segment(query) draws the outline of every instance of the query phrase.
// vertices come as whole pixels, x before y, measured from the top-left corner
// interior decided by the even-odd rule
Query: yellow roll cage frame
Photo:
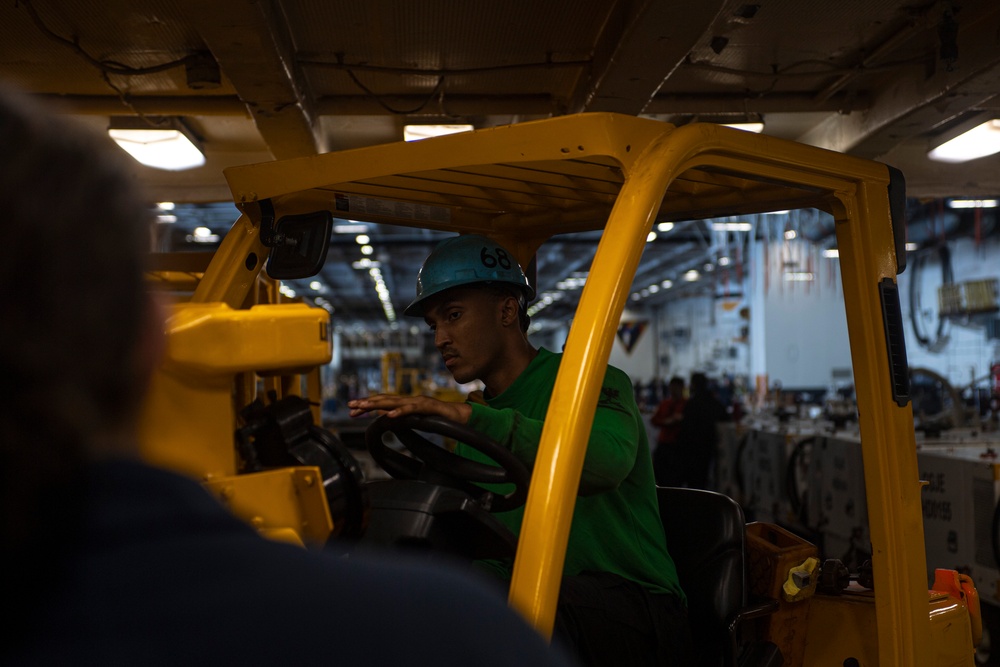
[[[911,408],[894,400],[890,348],[883,319],[882,282],[894,287],[900,248],[890,212],[891,171],[886,165],[783,140],[704,123],[677,127],[653,120],[603,113],[570,116],[481,130],[411,143],[397,143],[227,169],[225,174],[241,216],[216,252],[185,309],[244,310],[268,251],[261,239],[261,202],[268,199],[276,218],[326,209],[341,218],[490,236],[512,251],[525,266],[545,240],[562,233],[604,229],[570,330],[541,439],[515,562],[509,601],[545,636],[551,632],[568,534],[589,431],[615,333],[649,232],[657,220],[696,219],[808,207],[827,211],[835,220],[860,419],[873,556],[879,665],[930,665],[932,658],[920,491]],[[222,453],[208,457],[219,477],[233,475],[221,428],[199,445]],[[154,459],[171,458],[161,452],[176,446],[162,438],[149,447]],[[319,350],[285,365],[323,363]],[[197,457],[181,466],[197,473]],[[231,378],[232,364],[222,375]]]

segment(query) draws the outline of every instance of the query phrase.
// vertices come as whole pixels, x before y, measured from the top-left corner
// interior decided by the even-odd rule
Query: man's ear
[[[519,307],[518,300],[512,296],[506,296],[501,303],[501,323],[505,326],[515,325],[519,324],[519,316],[518,318]]]

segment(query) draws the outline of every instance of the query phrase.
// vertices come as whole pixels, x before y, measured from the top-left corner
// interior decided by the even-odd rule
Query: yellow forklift
[[[350,458],[311,419],[310,402],[320,401],[304,378],[331,358],[328,312],[301,304],[267,303],[260,281],[305,278],[323,266],[333,217],[488,236],[509,249],[525,267],[544,243],[562,233],[603,230],[567,339],[529,488],[509,600],[544,636],[551,633],[571,517],[601,380],[648,233],[654,223],[811,207],[828,212],[835,220],[859,411],[872,548],[871,570],[864,581],[811,595],[809,613],[790,618],[801,655],[785,664],[915,666],[971,665],[982,628],[975,588],[965,575],[941,570],[930,587],[924,553],[921,499],[896,275],[905,268],[902,175],[883,164],[707,123],[682,126],[617,114],[582,114],[429,139],[231,168],[225,174],[241,216],[200,274],[189,299],[175,304],[167,325],[169,354],[154,384],[143,426],[143,449],[149,461],[181,470],[205,482],[232,510],[269,535],[307,545],[326,542],[332,536],[364,536],[371,510],[349,474]],[[765,606],[721,620],[730,626],[770,609]],[[745,542],[741,523],[737,555],[745,572]],[[261,378],[272,378],[265,393],[259,390]]]

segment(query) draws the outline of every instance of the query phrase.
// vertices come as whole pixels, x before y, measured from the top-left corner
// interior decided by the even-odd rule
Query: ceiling
[[[221,172],[225,167],[402,140],[402,126],[412,123],[470,123],[479,128],[577,112],[606,111],[645,115],[674,123],[763,121],[765,133],[888,162],[904,171],[913,205],[950,196],[1000,195],[1000,155],[955,165],[928,161],[929,147],[1000,113],[1000,4],[994,0],[931,1],[921,0],[761,0],[757,2],[622,0],[493,0],[486,2],[371,0],[7,0],[0,5],[0,79],[57,103],[66,112],[103,131],[114,116],[180,117],[204,145],[205,166],[174,173],[136,166],[136,173],[158,200],[179,202],[176,226],[160,233],[168,247],[214,247],[188,243],[195,225],[223,234],[237,215]],[[335,236],[322,281],[327,301],[348,320],[386,324],[373,287],[347,267],[360,256],[353,235]],[[437,237],[404,229],[371,233],[374,249],[394,276],[387,279],[398,312],[412,296],[413,275]],[[703,226],[690,224],[649,247],[642,269],[652,281],[709,256],[714,242]],[[571,238],[547,248],[538,261],[539,280],[560,281],[588,267],[580,248],[593,246],[593,238]]]

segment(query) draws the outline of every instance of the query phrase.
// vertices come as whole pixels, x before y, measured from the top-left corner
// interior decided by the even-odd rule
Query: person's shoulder
[[[365,554],[361,556],[350,556],[338,564],[348,585],[339,580],[337,600],[354,614],[377,619],[380,627],[393,629],[393,641],[412,650],[407,664],[420,665],[465,664],[488,665],[567,665],[562,654],[552,648],[524,619],[508,606],[502,591],[474,572],[456,569],[435,563]]]
[[[632,387],[632,381],[626,372],[615,366],[608,364],[604,381],[605,384],[612,384],[619,385],[626,384],[630,387]]]

